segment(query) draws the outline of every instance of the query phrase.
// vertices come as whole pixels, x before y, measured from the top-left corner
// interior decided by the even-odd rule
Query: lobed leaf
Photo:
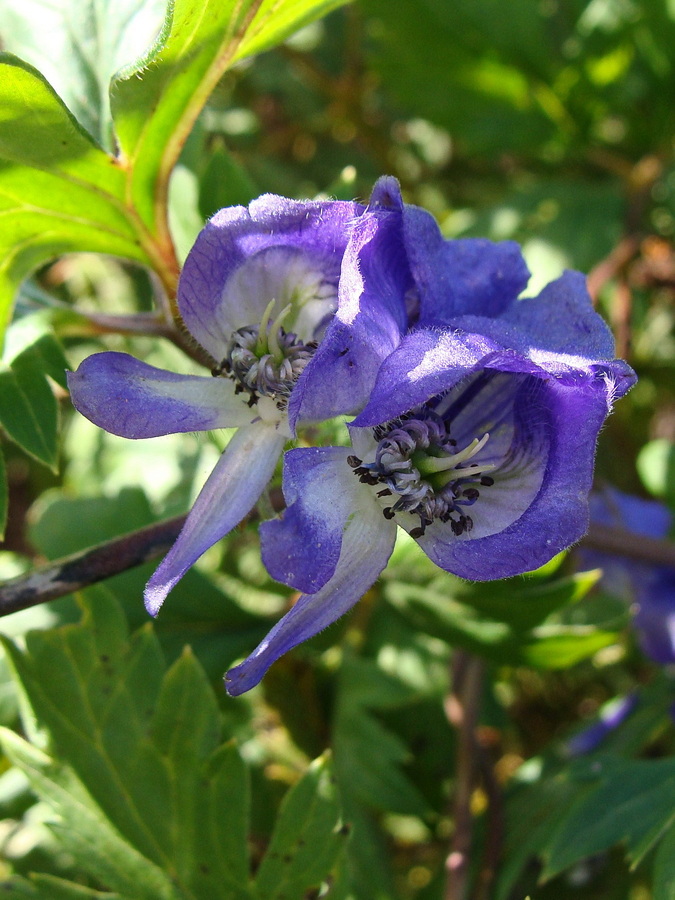
[[[142,894],[130,894],[137,900],[156,898],[202,900],[244,900],[249,897],[246,837],[248,825],[248,789],[245,768],[235,748],[220,745],[221,720],[215,696],[202,670],[188,650],[166,674],[157,641],[147,626],[129,638],[121,608],[101,588],[87,592],[83,622],[48,631],[28,633],[25,653],[6,641],[8,656],[34,714],[49,736],[58,758],[68,760],[67,770],[27,745],[18,745],[8,736],[8,755],[27,772],[40,796],[58,807],[64,823],[58,835],[85,870],[94,870],[101,882],[125,894],[130,886],[122,882],[129,870],[129,884],[133,884],[133,859],[125,861],[124,854],[136,854],[139,869],[145,864],[159,886]],[[117,836],[113,857],[107,832]]]
[[[256,900],[286,900],[307,895],[308,889],[319,888],[336,864],[345,846],[348,830],[342,826],[338,799],[329,756],[325,755],[313,762],[306,773],[284,798],[270,843],[257,873],[255,882]]]

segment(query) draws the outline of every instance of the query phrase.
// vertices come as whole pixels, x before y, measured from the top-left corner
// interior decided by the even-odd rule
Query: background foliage
[[[5,333],[0,382],[0,524],[7,521],[0,565],[2,579],[184,511],[222,448],[223,435],[184,435],[132,443],[104,433],[72,412],[63,373],[96,349],[123,349],[163,367],[198,371],[167,329],[179,267],[205,217],[269,190],[295,197],[365,198],[380,173],[398,176],[408,200],[433,211],[447,235],[520,240],[533,273],[532,293],[568,266],[588,271],[591,291],[640,379],[601,434],[597,481],[661,500],[675,510],[675,169],[673,165],[675,5],[657,0],[512,0],[507,9],[495,0],[363,0],[343,8],[338,0],[174,0],[168,12],[160,0],[0,0],[0,289],[0,326]],[[260,687],[237,701],[225,698],[220,679],[225,668],[251,650],[290,601],[287,590],[266,578],[252,521],[209,552],[175,589],[156,623],[147,623],[140,596],[153,564],[135,568],[79,593],[5,617],[0,674],[0,887],[7,898],[131,900],[288,900],[324,896],[346,900],[438,900],[447,895],[443,863],[467,830],[457,801],[465,790],[472,821],[467,891],[473,898],[675,899],[675,780],[672,672],[656,668],[638,649],[626,600],[606,593],[573,552],[530,576],[476,588],[437,571],[409,542],[400,542],[385,576],[347,618],[276,664]],[[582,754],[570,738],[598,723],[614,698],[632,697],[632,713]],[[470,722],[454,717],[450,684]]]

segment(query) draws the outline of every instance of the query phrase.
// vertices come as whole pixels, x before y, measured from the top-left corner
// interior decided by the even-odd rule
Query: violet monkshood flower
[[[349,427],[352,446],[289,450],[284,458],[284,491],[288,506],[282,518],[261,525],[263,559],[272,577],[305,593],[247,659],[226,674],[226,688],[233,696],[252,688],[280,655],[335,621],[365,593],[385,567],[394,546],[397,525],[405,529],[440,568],[472,581],[504,578],[539,567],[585,534],[588,522],[588,500],[598,433],[615,399],[623,395],[636,380],[628,364],[614,358],[612,335],[592,307],[581,273],[567,272],[535,298],[518,300],[513,292],[466,292],[454,315],[445,315],[444,327],[421,327],[403,336],[398,346],[380,366],[369,401]],[[432,276],[445,247],[432,239],[410,247],[411,231],[403,226],[418,294],[420,321],[433,322],[421,273]],[[430,276],[425,286],[452,310],[451,282],[441,289]],[[478,265],[476,284],[485,285]]]
[[[579,553],[582,565],[603,568],[602,583],[605,589],[633,604],[633,622],[638,642],[645,655],[661,666],[675,664],[675,568],[639,562],[607,553],[585,549]],[[626,494],[608,485],[592,494],[590,500],[590,521],[658,539],[667,537],[672,525],[672,516],[663,503]]]
[[[377,362],[392,350],[406,326],[405,294],[410,282],[398,236],[400,213],[382,208],[377,196],[387,195],[388,178],[374,188],[370,209],[353,202],[329,201],[302,202],[265,194],[246,207],[223,209],[208,222],[188,255],[178,286],[178,307],[187,331],[213,359],[213,376],[180,375],[155,368],[121,352],[102,352],[89,357],[67,378],[74,405],[82,414],[110,433],[133,439],[222,428],[238,428],[199,495],[179,537],[145,588],[147,611],[156,615],[170,589],[205,551],[237,525],[252,508],[271,477],[283,447],[298,423],[356,412],[368,396]],[[331,393],[325,411],[315,404],[306,416],[300,403],[313,368],[322,379],[322,366],[315,367],[312,358],[323,340],[330,341],[337,305],[347,312],[350,327],[359,326],[341,360],[349,389]]]
[[[365,406],[381,362],[394,350],[412,326],[470,310],[475,295],[481,295],[484,314],[495,315],[518,295],[530,277],[517,244],[476,239],[445,241],[431,215],[402,202],[397,180],[386,176],[377,181],[368,206],[339,201],[301,202],[266,194],[245,207],[223,209],[205,226],[188,256],[178,286],[178,308],[189,334],[212,357],[214,378],[174,374],[152,367],[124,353],[104,352],[88,357],[68,379],[74,405],[87,418],[111,433],[134,439],[220,428],[239,428],[201,491],[177,541],[147,585],[145,595],[147,610],[156,615],[168,592],[204,551],[226,534],[249,512],[272,475],[283,445],[299,425],[357,412]]]

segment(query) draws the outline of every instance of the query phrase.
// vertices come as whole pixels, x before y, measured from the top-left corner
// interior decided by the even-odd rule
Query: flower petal
[[[580,539],[588,528],[588,494],[591,486],[597,437],[608,411],[607,398],[595,383],[586,382],[574,387],[550,380],[539,382],[538,393],[519,401],[521,426],[525,428],[518,440],[524,454],[525,469],[519,462],[506,477],[502,495],[498,486],[499,472],[491,472],[496,483],[483,491],[471,514],[485,501],[487,513],[499,517],[510,503],[520,504],[519,491],[532,486],[539,470],[541,487],[521,515],[514,516],[501,531],[487,536],[458,540],[449,530],[443,532],[435,522],[418,542],[437,565],[464,578],[481,581],[507,577],[539,567],[557,553]]]
[[[313,636],[334,622],[355,604],[374,582],[387,563],[394,546],[396,529],[393,524],[384,520],[379,510],[373,504],[364,514],[353,516],[345,530],[339,562],[332,578],[321,590],[313,594],[303,594],[293,607],[273,628],[268,635],[248,658],[226,674],[226,689],[230,695],[236,696],[250,689],[258,683],[272,663],[289,650]]]
[[[518,244],[511,241],[495,243],[486,239],[464,239],[448,240],[443,237],[435,220],[428,212],[413,206],[406,206],[403,219],[407,254],[420,299],[420,325],[446,324],[458,315],[471,314],[492,317],[500,316],[516,299],[527,284],[530,275]]]
[[[146,608],[151,615],[156,615],[168,593],[191,565],[210,547],[236,526],[251,509],[272,476],[278,458],[286,439],[274,426],[259,422],[237,432],[219,460],[200,493],[177,540],[147,584],[145,592]]]
[[[529,340],[529,346],[577,357],[600,359],[611,359],[615,354],[614,339],[609,328],[593,308],[586,284],[586,278],[582,273],[568,270],[561,277],[547,285],[537,297],[524,299],[514,304],[505,314],[501,321],[507,327],[512,325],[522,330]]]
[[[379,364],[398,344],[407,327],[406,294],[412,285],[402,241],[400,212],[377,207],[366,212],[355,222],[350,240],[343,257],[339,286],[338,308],[315,355],[301,376],[293,392],[289,409],[289,418],[293,427],[299,418],[306,421],[318,421],[337,415],[353,413],[365,403],[375,378]]]
[[[272,577],[301,591],[314,594],[332,577],[339,559],[345,525],[349,517],[359,506],[360,485],[347,462],[348,449],[340,447],[306,448],[287,451],[284,457],[283,490],[287,505],[283,518],[263,523],[260,528],[262,557],[266,567]]]
[[[364,211],[360,204],[339,201],[301,202],[274,195],[264,195],[251,203],[248,209],[240,206],[223,209],[210,220],[199,235],[185,263],[178,287],[178,305],[188,330],[216,361],[220,361],[233,331],[246,326],[258,324],[270,300],[285,301],[277,292],[291,287],[287,283],[294,273],[302,280],[315,271],[336,286],[342,258],[349,235],[349,225]],[[237,277],[236,273],[243,266],[247,266],[247,277]]]
[[[226,379],[176,374],[155,368],[126,354],[114,352],[102,352],[86,358],[75,372],[68,373],[68,382],[73,403],[80,413],[110,433],[133,439],[147,438],[168,434],[236,427],[250,423],[254,415],[241,398],[235,396],[233,384]]]

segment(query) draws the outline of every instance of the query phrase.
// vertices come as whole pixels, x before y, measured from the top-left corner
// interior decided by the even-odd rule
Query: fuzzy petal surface
[[[402,239],[400,212],[376,208],[367,211],[355,222],[349,242],[344,254],[340,276],[337,310],[314,357],[305,370],[294,390],[288,415],[293,426],[298,420],[317,421],[337,415],[353,413],[363,406],[374,381],[379,364],[398,344],[407,327],[406,296],[412,285]]]
[[[528,283],[530,275],[518,244],[511,241],[495,243],[486,239],[464,239],[448,240],[443,237],[435,220],[428,212],[413,206],[405,206],[404,225],[406,250],[420,299],[420,325],[446,324],[459,315],[470,314],[494,317],[501,315],[516,299]]]
[[[513,432],[513,464],[507,456],[505,473],[494,470],[495,484],[484,492],[472,511],[474,518],[484,515],[493,521],[501,516],[503,529],[482,537],[479,530],[459,540],[439,523],[434,524],[419,541],[426,554],[442,568],[464,578],[477,581],[508,577],[537,568],[581,538],[588,528],[588,496],[592,481],[597,437],[608,411],[606,397],[598,384],[587,383],[580,388],[529,378],[524,384],[524,393],[518,400],[516,426]],[[478,506],[484,504],[484,513]]]
[[[396,529],[393,524],[384,520],[379,510],[373,505],[368,505],[362,513],[350,519],[344,534],[340,556],[334,575],[322,589],[312,594],[303,594],[291,609],[273,628],[267,636],[246,660],[226,673],[226,689],[232,697],[249,690],[259,682],[272,663],[295,646],[312,637],[334,622],[352,607],[372,585],[386,565],[394,546]]]
[[[315,593],[333,576],[339,559],[345,525],[359,503],[359,484],[347,462],[348,449],[339,447],[304,448],[287,451],[284,457],[283,490],[287,505],[282,518],[265,522],[260,526],[262,559],[270,575],[276,580],[308,593]]]
[[[259,422],[238,431],[226,448],[197,498],[181,532],[175,543],[147,584],[145,591],[146,608],[151,615],[156,615],[168,593],[189,568],[206,550],[223,537],[243,519],[252,508],[272,476],[278,459],[286,439],[273,425]]]
[[[236,427],[250,423],[254,415],[241,398],[235,396],[233,383],[225,379],[176,374],[153,367],[126,354],[115,352],[102,352],[86,358],[75,372],[68,373],[68,383],[73,404],[80,413],[108,432],[132,439],[148,438],[168,434]]]
[[[352,224],[364,210],[359,204],[335,201],[301,202],[274,195],[263,195],[246,207],[233,207],[221,210],[205,226],[188,256],[179,282],[178,305],[188,330],[216,361],[220,361],[232,333],[240,328],[258,323],[270,300],[277,301],[277,313],[289,299],[298,280],[312,293],[315,283],[336,295],[340,267]]]

